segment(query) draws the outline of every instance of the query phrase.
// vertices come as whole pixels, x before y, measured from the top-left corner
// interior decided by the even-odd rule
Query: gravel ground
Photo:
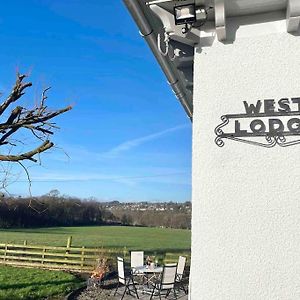
[[[108,299],[115,300],[119,300],[121,297],[120,293],[114,297],[114,294],[117,283],[117,279],[115,278],[116,279],[105,280],[103,287],[95,286],[89,286],[85,289],[78,295],[73,298],[75,300],[110,300]],[[177,295],[177,299],[184,300],[188,300],[188,296],[181,292]],[[144,294],[142,294],[140,290],[139,293],[139,298],[141,299],[145,299],[145,300],[150,298],[150,295]],[[130,299],[131,300],[136,298],[129,296],[125,295],[124,300]],[[121,295],[124,290],[124,288],[119,289]],[[170,300],[173,299],[176,299],[171,296],[167,298]],[[158,297],[153,298],[158,300]]]
[[[80,294],[77,298],[74,299],[79,300],[103,300],[112,299],[111,294],[111,292],[114,290],[107,290],[99,288],[93,288],[89,287],[82,292]]]
[[[84,290],[76,297],[73,299],[80,300],[101,300],[114,299],[113,295],[117,284],[117,279],[112,279],[108,280],[105,280],[103,287],[95,286],[89,286]]]

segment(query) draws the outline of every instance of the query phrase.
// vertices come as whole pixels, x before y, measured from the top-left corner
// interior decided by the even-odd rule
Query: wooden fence
[[[82,272],[88,272],[94,269],[98,258],[102,255],[104,251],[103,249],[79,247],[75,247],[71,246],[72,240],[70,236],[66,247],[44,246],[32,245],[28,245],[26,241],[22,244],[0,244],[0,264],[31,267],[36,267],[50,269],[58,269]]]
[[[19,266],[52,269],[67,270],[75,272],[91,272],[95,267],[97,263],[97,259],[101,258],[114,259],[115,261],[116,256],[122,256],[127,260],[129,260],[129,252],[126,248],[122,249],[89,248],[81,247],[72,247],[72,237],[68,237],[67,246],[63,247],[48,246],[28,245],[26,240],[23,244],[0,244],[0,264]],[[159,256],[161,261],[166,262],[176,261],[179,255],[184,253],[166,253],[162,257],[161,253]],[[153,253],[144,253],[147,255],[153,255]],[[188,257],[190,253],[185,253]]]

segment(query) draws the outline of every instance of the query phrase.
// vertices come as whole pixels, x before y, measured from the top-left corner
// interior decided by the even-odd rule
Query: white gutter
[[[176,71],[170,62],[168,58],[162,55],[159,51],[157,47],[157,38],[155,33],[143,11],[139,0],[122,0],[131,14],[136,23],[139,28],[141,35],[144,37],[157,60],[166,76],[168,81],[174,92],[176,96],[179,100],[183,106],[188,116],[192,121],[192,99],[188,99],[188,95],[186,94],[184,85],[181,82]]]

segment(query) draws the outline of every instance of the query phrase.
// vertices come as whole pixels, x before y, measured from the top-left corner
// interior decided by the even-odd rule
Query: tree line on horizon
[[[159,211],[147,210],[140,211],[123,208],[122,205],[116,210],[107,209],[102,203],[95,200],[82,200],[77,198],[65,196],[61,196],[57,193],[51,193],[38,197],[3,197],[0,201],[0,228],[19,228],[42,227],[69,226],[85,226],[108,225],[142,226],[157,227],[166,227],[173,228],[190,229],[191,225],[191,217],[190,212],[179,210],[179,205],[172,204],[172,210]]]

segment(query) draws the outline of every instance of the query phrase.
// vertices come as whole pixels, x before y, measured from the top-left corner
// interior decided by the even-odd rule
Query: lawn
[[[0,243],[6,243],[23,244],[25,239],[28,244],[36,245],[65,246],[69,235],[73,237],[72,246],[116,248],[122,249],[125,247],[129,250],[135,249],[142,250],[152,253],[158,257],[165,255],[162,253],[174,252],[174,259],[178,259],[178,253],[186,253],[190,251],[191,241],[191,232],[188,230],[183,230],[160,228],[132,227],[108,226],[97,226],[93,227],[62,227],[48,228],[26,229],[0,229]],[[75,288],[79,284],[79,280],[74,276],[70,274],[62,272],[8,267],[0,265],[0,299],[61,299],[52,295],[62,295]]]
[[[161,228],[131,227],[111,226],[97,226],[93,227],[59,227],[49,228],[27,229],[0,229],[0,243],[14,243],[23,244],[24,239],[29,244],[59,246],[65,246],[68,236],[73,236],[72,246],[96,247],[115,248],[140,249],[151,251],[161,250],[166,251],[180,251],[189,250],[191,246],[191,234],[190,230],[186,230]]]
[[[6,300],[10,299],[15,300],[24,299],[28,300],[33,299],[62,299],[62,296],[73,290],[80,285],[81,281],[73,275],[64,272],[43,270],[15,268],[0,265],[0,300]]]

